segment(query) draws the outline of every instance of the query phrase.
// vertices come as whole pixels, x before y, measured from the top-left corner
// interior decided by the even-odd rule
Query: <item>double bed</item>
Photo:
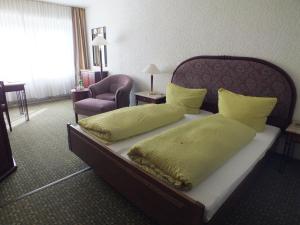
[[[108,145],[103,144],[96,138],[82,130],[78,125],[68,125],[68,133],[69,149],[93,168],[95,172],[116,190],[121,193],[147,214],[161,224],[175,224],[188,225],[210,223],[223,210],[230,205],[249,184],[252,178],[259,170],[260,165],[264,162],[268,151],[282,133],[281,131],[288,126],[292,119],[296,98],[296,90],[293,82],[287,74],[280,68],[268,62],[258,59],[242,57],[218,56],[197,56],[182,62],[175,70],[172,79],[172,83],[189,88],[207,88],[208,92],[201,109],[201,113],[196,115],[186,114],[182,120],[140,135]],[[265,131],[257,133],[253,141],[242,149],[201,183],[189,191],[180,191],[164,183],[142,170],[128,158],[127,154],[129,150],[135,143],[174,127],[218,112],[217,99],[217,90],[222,87],[244,95],[277,97],[278,103],[269,117]]]

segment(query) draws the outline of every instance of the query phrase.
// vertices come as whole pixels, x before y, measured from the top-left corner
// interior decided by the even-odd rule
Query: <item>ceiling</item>
[[[92,5],[92,3],[94,3],[98,1],[96,0],[38,0],[41,1],[46,2],[50,2],[58,4],[66,5],[71,6],[84,7],[88,7]]]

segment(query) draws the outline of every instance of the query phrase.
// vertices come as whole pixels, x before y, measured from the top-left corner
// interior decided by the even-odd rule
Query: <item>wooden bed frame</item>
[[[101,177],[115,189],[142,210],[150,217],[159,223],[165,225],[196,225],[205,224],[203,215],[205,208],[203,204],[194,200],[183,193],[158,180],[140,169],[132,162],[111,151],[108,146],[96,142],[80,132],[73,125],[67,124],[69,149],[94,169],[95,173]],[[296,90],[293,82],[287,73],[280,68],[266,61],[254,58],[225,56],[198,56],[187,60],[180,64],[175,70],[172,78],[172,82],[178,85],[191,88],[197,88],[204,87],[208,89],[208,93],[204,102],[202,109],[217,113],[217,90],[222,87],[238,93],[254,96],[274,96],[278,98],[278,103],[272,113],[268,120],[268,124],[279,127],[283,130],[288,126],[292,119],[294,109],[296,100]],[[210,221],[208,225],[222,213],[220,213],[234,203],[249,185],[252,179],[259,170],[265,159],[263,158],[226,201]]]

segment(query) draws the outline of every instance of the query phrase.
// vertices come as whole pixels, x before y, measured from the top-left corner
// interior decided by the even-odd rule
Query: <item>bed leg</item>
[[[69,123],[67,124],[67,128],[68,142],[69,150],[72,150],[70,136],[70,130],[71,124]]]
[[[78,115],[79,114],[75,113],[75,121],[77,125],[78,123]]]

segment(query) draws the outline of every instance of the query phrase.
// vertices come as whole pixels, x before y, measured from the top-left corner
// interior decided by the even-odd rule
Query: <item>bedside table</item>
[[[149,94],[149,92],[138,92],[134,93],[136,101],[136,105],[138,105],[139,101],[145,102],[148,103],[161,104],[166,102],[166,96],[163,94]]]
[[[294,121],[286,128],[285,133],[286,137],[283,154],[283,161],[284,159],[286,163],[288,161],[286,160],[293,158],[295,146],[295,143],[300,143],[300,122],[296,121]]]
[[[75,89],[72,89],[71,91],[71,95],[73,103],[73,107],[74,107],[74,103],[81,100],[85,99],[89,97],[89,92],[91,91],[87,88],[84,88],[79,90]]]

